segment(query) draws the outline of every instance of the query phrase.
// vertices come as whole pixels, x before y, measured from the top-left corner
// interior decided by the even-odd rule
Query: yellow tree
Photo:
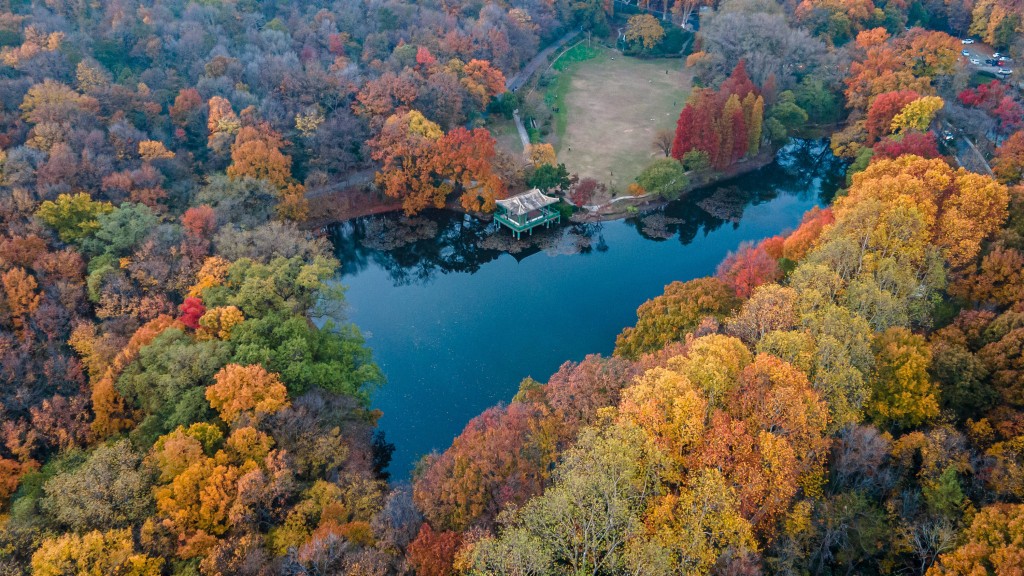
[[[280,216],[293,220],[304,220],[308,211],[305,196],[305,189],[292,178],[291,168],[292,160],[290,156],[283,154],[282,149],[286,143],[277,132],[264,123],[257,126],[246,126],[240,129],[231,148],[231,164],[227,169],[227,175],[233,179],[248,177],[265,180],[274,185],[279,190],[280,200],[277,209]]]
[[[892,132],[903,133],[909,130],[914,130],[922,132],[926,131],[934,120],[935,116],[945,105],[943,99],[937,96],[925,96],[908,103],[891,121],[890,129]]]
[[[0,279],[6,298],[6,306],[11,316],[15,331],[23,338],[28,338],[29,333],[27,329],[30,316],[38,309],[42,298],[38,292],[38,284],[34,277],[26,272],[23,268],[15,267],[3,273]]]
[[[94,201],[89,194],[83,192],[74,194],[60,194],[56,201],[45,201],[41,203],[35,214],[41,220],[56,230],[61,240],[65,242],[77,242],[91,235],[100,228],[98,217],[113,211],[114,207],[111,203]]]
[[[539,167],[543,165],[548,165],[555,166],[557,162],[555,151],[552,145],[548,143],[541,143],[539,144],[531,144],[528,149],[530,161],[534,167]]]
[[[224,421],[233,424],[244,414],[257,417],[275,412],[287,405],[287,390],[276,374],[269,373],[260,365],[241,366],[236,364],[228,364],[215,375],[215,383],[206,389],[206,398]]]
[[[677,494],[666,495],[655,503],[645,519],[648,535],[671,559],[672,573],[683,574],[708,574],[727,548],[739,553],[758,550],[750,523],[739,513],[738,500],[734,490],[718,469],[710,468],[702,470]]]
[[[1000,503],[985,507],[975,516],[970,527],[964,532],[964,542],[956,550],[940,556],[938,561],[927,571],[927,576],[964,576],[985,575],[1008,576],[1019,574],[1024,562],[1024,505]]]
[[[33,576],[63,576],[72,574],[94,576],[106,575],[133,576],[161,576],[163,566],[163,559],[151,557],[140,551],[136,551],[131,529],[124,529],[105,532],[93,531],[81,536],[70,533],[44,540],[32,557],[31,563]]]
[[[937,383],[932,380],[928,372],[931,364],[931,350],[923,337],[912,333],[907,328],[893,327],[876,336],[872,346],[876,359],[874,371],[871,378],[871,397],[867,405],[868,415],[877,423],[883,426],[893,426],[904,428],[916,427],[935,419],[939,414],[938,394],[939,390]]]
[[[665,32],[659,21],[654,16],[645,13],[632,16],[628,19],[625,35],[626,40],[630,42],[639,41],[646,50],[652,49],[664,38]]]

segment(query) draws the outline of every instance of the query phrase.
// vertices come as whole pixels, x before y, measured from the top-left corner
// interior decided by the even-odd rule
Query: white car
[[[964,56],[970,56],[970,52],[969,51],[965,49],[964,51],[963,49],[961,54]]]
[[[980,65],[980,60],[976,58],[971,58],[970,61],[972,65]]]
[[[993,59],[1000,59],[1004,56],[998,52],[994,52],[992,56]]]
[[[961,40],[962,44],[966,45],[969,44],[973,44],[975,41],[973,39],[967,38]]]
[[[999,75],[1007,75],[1005,76],[1011,75],[1013,71],[1009,69],[1001,68],[995,72]]]

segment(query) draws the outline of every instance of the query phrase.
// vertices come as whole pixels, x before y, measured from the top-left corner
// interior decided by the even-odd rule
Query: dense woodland
[[[1022,57],[1020,1],[727,0],[704,11],[687,62],[699,86],[680,113],[677,131],[659,142],[665,156],[638,178],[637,187],[659,191],[681,171],[724,169],[806,130],[833,131],[832,148],[851,160],[849,186],[830,207],[809,212],[795,232],[738,249],[712,277],[669,285],[618,338],[614,356],[566,364],[545,383],[526,379],[515,398],[474,418],[446,451],[424,457],[409,486],[388,483],[389,444],[377,434],[368,394],[385,381],[356,327],[346,323],[330,245],[303,230],[308,192],[366,173],[409,213],[450,201],[469,211],[488,211],[507,192],[552,175],[578,200],[594,182],[563,177],[551,147],[537,146],[528,162],[497,149],[486,120],[522,104],[504,86],[540,48],[578,27],[613,40],[620,24],[636,51],[653,50],[700,6],[691,0],[651,2],[669,21],[605,0],[76,1],[0,0],[0,575],[245,575],[850,574],[1011,575],[1024,563],[1024,114],[1016,87],[975,77],[962,65],[959,36],[968,34]],[[948,121],[993,156],[995,176],[966,171],[935,136]]]

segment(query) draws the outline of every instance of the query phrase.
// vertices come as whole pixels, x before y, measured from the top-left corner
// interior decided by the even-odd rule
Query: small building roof
[[[541,208],[558,202],[557,198],[551,197],[544,194],[538,189],[534,188],[524,193],[502,200],[496,200],[496,203],[504,208],[509,213],[515,215],[523,215]]]

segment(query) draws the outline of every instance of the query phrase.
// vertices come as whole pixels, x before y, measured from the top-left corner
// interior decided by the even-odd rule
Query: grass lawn
[[[523,152],[523,146],[513,120],[507,119],[497,114],[493,114],[488,117],[487,127],[491,134],[497,140],[497,147],[509,153],[520,156]]]
[[[691,89],[691,75],[683,69],[683,61],[678,59],[643,60],[624,56],[613,50],[601,47],[588,50],[580,44],[555,63],[554,68],[561,71],[548,88],[546,98],[551,107],[559,109],[555,112],[553,141],[560,161],[565,163],[570,172],[598,179],[621,193],[648,163],[658,156],[651,147],[654,136],[658,129],[673,130],[680,111]]]

